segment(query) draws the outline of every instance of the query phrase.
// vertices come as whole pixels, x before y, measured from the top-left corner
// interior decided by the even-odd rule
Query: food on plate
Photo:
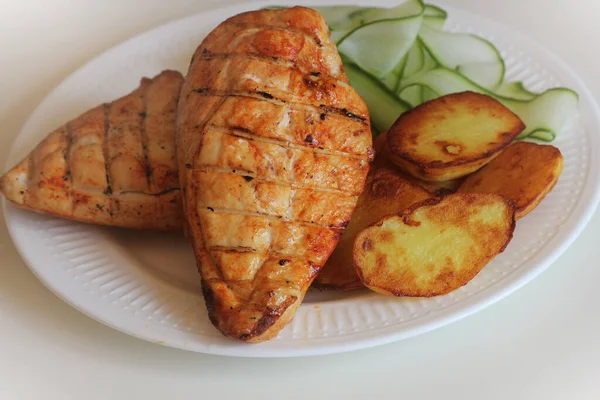
[[[544,141],[551,141],[574,122],[578,114],[578,94],[572,90],[564,87],[553,88],[537,93],[527,89],[522,81],[506,81],[506,67],[501,51],[489,41],[475,34],[443,30],[448,13],[438,7],[416,0],[406,0],[391,8],[374,8],[355,6],[317,7],[325,16],[332,30],[332,37],[340,52],[351,84],[366,101],[370,111],[372,124],[378,133],[387,130],[400,114],[418,105],[447,94],[471,91],[491,96],[506,106],[523,120],[527,127],[520,133],[519,140],[527,137]]]
[[[513,201],[516,211],[516,219],[520,219],[534,209],[552,189],[557,182],[563,168],[563,158],[559,149],[549,145],[540,145],[529,142],[517,142],[504,149],[502,153],[486,166],[466,178],[457,191],[464,193],[495,193],[503,196]]]
[[[376,156],[375,158],[375,162],[377,162],[378,158],[382,157],[387,147],[387,131],[384,131],[378,135],[374,141],[373,147],[374,147],[375,152]]]
[[[412,176],[428,181],[446,181],[462,177],[477,170],[497,156],[501,150],[512,142],[525,127],[519,117],[491,97],[471,92],[463,92],[444,96],[420,105],[400,116],[387,133],[388,151],[391,161]]]
[[[406,178],[424,189],[437,196],[441,196],[450,194],[456,192],[462,181],[462,179],[457,179],[445,181],[427,181],[416,178],[406,174]]]
[[[348,290],[357,289],[363,286],[353,266],[352,257],[354,240],[357,234],[368,226],[386,216],[395,214],[433,196],[429,192],[405,179],[401,173],[395,168],[391,169],[384,167],[379,168],[373,167],[369,173],[365,189],[359,199],[351,220],[338,245],[315,280],[314,285],[322,289],[339,289]]]
[[[210,322],[225,335],[248,343],[271,339],[291,320],[312,283],[319,288],[350,290],[365,287],[387,295],[428,297],[445,294],[466,284],[511,241],[516,221],[536,207],[556,183],[564,165],[560,151],[551,146],[512,142],[526,137],[551,142],[577,116],[578,98],[573,90],[557,87],[535,94],[519,82],[506,82],[504,59],[492,43],[475,35],[443,31],[447,12],[418,0],[406,0],[395,8],[323,7],[327,22],[319,13],[304,7],[248,12],[229,18],[210,33],[194,53],[186,80],[178,72],[166,71],[152,79],[143,78],[138,89],[124,97],[90,110],[51,133],[20,163],[0,178],[0,190],[8,199],[26,209],[89,223],[144,229],[184,229],[196,257]]]
[[[356,238],[353,251],[354,263],[363,284],[376,292],[397,296],[429,297],[447,293],[466,284],[492,259],[506,247],[511,239],[515,224],[513,203],[509,200],[497,194],[475,194],[457,193],[445,197],[426,200],[394,216],[387,217],[360,232]]]
[[[447,181],[426,181],[414,177],[400,170],[396,165],[392,163],[388,154],[387,143],[387,131],[379,134],[374,142],[374,148],[376,153],[376,157],[373,166],[376,168],[382,167],[394,170],[398,174],[407,180],[419,186],[434,195],[438,195],[439,196],[454,193],[462,181],[462,179],[458,179]]]
[[[287,9],[254,11],[231,17],[213,30],[196,50],[182,92],[178,110],[176,142],[187,232],[197,258],[206,306],[211,321],[224,335],[247,342],[260,342],[273,337],[288,323],[301,303],[308,288],[339,240],[350,219],[358,198],[363,189],[373,152],[369,116],[365,103],[349,85],[334,43],[330,41],[327,23],[316,11],[302,7]]]
[[[376,156],[373,165],[376,168],[387,168],[393,170],[406,179],[428,191],[430,193],[439,196],[454,193],[462,181],[462,179],[456,179],[449,181],[426,181],[414,177],[400,170],[389,158],[387,146],[387,131],[378,135],[373,144]]]
[[[88,111],[52,132],[22,161],[0,178],[0,189],[7,199],[26,209],[89,223],[131,228],[168,230],[181,229],[181,210],[174,138],[176,107],[183,79],[179,72],[165,71],[151,79],[143,78],[139,87],[131,93],[115,101],[101,105]]]

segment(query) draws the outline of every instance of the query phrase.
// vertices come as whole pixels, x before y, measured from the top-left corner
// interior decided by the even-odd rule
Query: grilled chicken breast
[[[311,283],[337,243],[349,220],[363,187],[373,153],[369,117],[365,103],[349,85],[336,49],[324,20],[316,11],[301,7],[281,10],[263,10],[237,15],[220,24],[199,46],[194,56],[182,91],[177,118],[177,146],[187,234],[193,246],[202,278],[203,293],[211,322],[225,335],[248,342],[264,341],[276,335],[294,315]]]
[[[0,178],[0,189],[7,199],[24,208],[61,217],[89,223],[144,229],[181,229],[181,209],[175,147],[175,114],[183,78],[178,72],[164,71],[153,79],[143,78],[139,87],[131,93],[119,99],[90,110],[52,132],[21,162]]]

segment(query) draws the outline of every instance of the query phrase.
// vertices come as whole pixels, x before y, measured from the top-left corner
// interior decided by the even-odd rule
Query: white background
[[[129,399],[232,398],[362,398],[527,399],[600,399],[600,303],[597,289],[600,285],[600,217],[597,213],[584,233],[564,255],[542,275],[510,297],[462,321],[427,334],[390,345],[340,355],[294,359],[236,359],[183,352],[138,340],[107,328],[65,305],[38,282],[17,254],[2,221],[0,225],[0,399]],[[167,21],[236,1],[217,0],[0,0],[0,165],[4,165],[10,144],[31,111],[53,87],[89,59],[128,38]],[[570,64],[596,93],[600,93],[600,23],[600,3],[596,0],[449,0],[445,3],[480,13],[531,35]]]

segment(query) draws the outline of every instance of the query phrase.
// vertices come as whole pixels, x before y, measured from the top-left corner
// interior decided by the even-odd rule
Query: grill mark
[[[294,199],[295,199],[296,192],[295,188],[299,186],[294,183],[296,178],[294,173],[295,169],[295,164],[296,160],[293,154],[291,161],[290,181],[289,184],[292,189],[290,195],[290,199],[287,211],[287,218],[291,219],[293,214]],[[320,191],[316,189],[318,188],[313,188],[312,191]],[[285,111],[289,113],[289,109]],[[289,143],[287,143],[287,147],[289,147]]]
[[[222,246],[209,246],[206,250],[213,252],[222,252],[230,254],[249,254],[247,253],[255,254],[259,256],[266,256],[269,252],[263,252],[251,247],[244,247]],[[269,253],[278,258],[306,258],[305,254],[299,253],[287,252],[275,251],[273,250]],[[307,264],[311,263],[319,265],[319,264],[308,259]],[[289,260],[285,259],[286,263],[280,265],[285,265]],[[238,281],[243,281],[241,280],[235,280]]]
[[[74,191],[71,167],[71,152],[73,140],[73,131],[71,121],[66,124],[67,141],[64,155],[66,168],[65,175],[67,179],[67,183],[69,188],[69,196],[71,203],[71,216],[74,212],[75,206],[74,195]]]
[[[154,196],[156,197],[182,190],[178,188],[169,188],[157,193],[152,193],[141,191],[124,191],[111,193],[116,196],[119,195],[128,194],[132,193],[133,194],[139,194],[149,196]],[[102,194],[106,195],[106,191],[91,190],[89,189],[82,193],[87,194],[95,195]]]
[[[264,255],[267,253],[262,252],[258,252],[256,249],[249,247],[242,246],[238,247],[228,246],[211,246],[206,248],[209,251],[218,251],[230,253],[255,253],[260,255]]]
[[[268,61],[269,63],[298,70],[299,71],[304,72],[298,68],[293,62],[286,60],[280,57],[270,56],[266,56],[259,53],[247,53],[237,52],[233,50],[227,53],[204,53],[201,55],[202,59],[206,61],[210,61],[214,59],[221,60],[227,59],[235,57],[245,58],[258,61]],[[330,78],[338,79],[334,77]]]
[[[259,53],[246,53],[238,52],[232,50],[227,53],[203,53],[201,56],[203,61],[210,61],[214,59],[221,60],[237,57],[258,61],[266,61],[270,64],[273,64],[277,66],[285,67],[297,71],[303,75],[307,75],[314,78],[321,78],[323,77],[335,80],[337,84],[344,86],[348,85],[347,81],[343,80],[338,76],[334,76],[329,74],[323,74],[320,72],[314,72],[305,70],[300,68],[293,62],[280,57],[270,56],[266,56]],[[313,82],[317,82],[307,77],[303,79]]]
[[[216,173],[233,174],[244,177],[247,182],[249,182],[255,179],[259,183],[272,183],[277,185],[294,189],[304,189],[316,192],[322,192],[343,195],[349,197],[354,197],[360,194],[360,192],[351,192],[338,189],[325,188],[313,186],[299,185],[293,182],[293,176],[290,181],[279,179],[268,179],[259,177],[256,173],[250,171],[236,170],[225,168],[214,167],[206,165],[204,165],[194,170],[198,172],[209,172]],[[248,180],[246,177],[252,178]]]
[[[260,136],[246,129],[221,127],[214,125],[208,125],[209,129],[225,133],[235,137],[243,138],[264,143],[277,145],[291,149],[302,150],[311,152],[317,154],[337,156],[358,160],[368,160],[368,155],[356,153],[350,153],[342,151],[337,151],[307,146],[294,143],[284,140],[282,140]]]
[[[105,165],[106,187],[103,193],[109,198],[108,207],[108,212],[110,217],[113,218],[113,213],[114,203],[112,190],[111,183],[110,174],[109,143],[109,128],[110,120],[109,122],[110,103],[103,103],[104,119],[103,144],[103,153]]]
[[[151,83],[145,86],[142,95],[142,112],[138,114],[141,119],[140,127],[141,133],[141,141],[142,151],[144,162],[144,167],[146,174],[146,184],[148,191],[152,191],[154,179],[152,173],[153,169],[148,156],[148,148],[149,140],[147,132],[147,126],[146,126],[148,106],[147,101],[148,101],[147,96],[149,88],[153,83],[152,81]]]
[[[180,188],[170,188],[157,193],[151,193],[153,192],[147,193],[148,192],[131,191],[124,191],[114,193],[117,195],[136,194],[141,194],[146,196],[159,197],[163,195],[168,194],[175,192],[180,191]]]
[[[279,282],[283,283],[284,281],[287,285],[288,290],[291,287],[294,291],[294,286],[298,286],[299,284],[294,282],[290,282],[290,281],[284,278],[271,278],[268,282]],[[254,282],[254,278],[250,278],[246,279],[235,279],[228,281],[231,283],[250,282],[248,281]],[[321,265],[310,261],[306,261],[306,266],[316,266],[321,270]],[[222,282],[220,280],[214,278],[210,279],[204,280],[208,283]],[[294,295],[290,295],[288,292],[287,296],[297,297]],[[277,252],[272,254],[277,255]]]
[[[202,89],[199,93],[198,89],[195,89],[191,92],[200,96],[223,97],[240,97],[251,98],[269,102],[279,105],[286,105],[290,104],[302,106],[320,110],[318,113],[334,113],[347,118],[357,121],[366,126],[368,126],[367,119],[349,112],[346,108],[341,108],[331,107],[321,104],[318,107],[312,104],[293,101],[288,101],[280,99],[275,96],[269,95],[273,98],[266,98],[257,92],[220,92],[216,91],[211,88],[200,88]]]
[[[202,142],[206,126],[211,117],[221,108],[225,101],[226,97],[223,97],[219,103],[213,106],[211,110],[205,115],[208,116],[201,126],[197,126],[197,130],[200,132],[201,136],[198,141],[198,148],[195,149],[193,159],[190,161],[195,164],[202,148]],[[224,274],[220,266],[215,260],[212,254],[208,250],[206,255],[217,272],[221,281],[226,283],[229,290],[233,290],[231,288],[224,278]],[[192,212],[195,220],[195,222],[200,220],[197,204],[197,198],[195,184],[191,194],[192,200],[191,204],[193,208]],[[200,230],[203,243],[207,243],[206,233],[200,224]],[[231,63],[228,63],[227,70],[230,68]],[[214,212],[214,208],[213,210],[206,210],[209,212]],[[183,201],[184,205],[186,200],[184,197]],[[185,198],[185,191],[184,196]]]
[[[196,211],[199,216],[200,213],[209,214],[213,213],[218,214],[233,214],[238,215],[259,217],[264,218],[270,220],[281,222],[293,222],[300,223],[306,225],[323,229],[328,229],[344,231],[345,227],[339,227],[322,224],[310,221],[297,219],[298,220],[293,221],[289,219],[282,217],[265,213],[251,212],[236,209],[214,208],[212,210],[204,209]]]
[[[29,207],[36,208],[32,205],[30,200],[31,196],[31,192],[37,189],[33,185],[33,174],[35,171],[35,167],[33,159],[33,155],[34,151],[29,154],[27,161],[28,169],[26,186],[26,190],[23,196],[23,204]]]

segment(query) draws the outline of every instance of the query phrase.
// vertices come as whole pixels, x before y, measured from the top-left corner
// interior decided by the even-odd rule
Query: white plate
[[[468,285],[448,295],[429,299],[401,299],[382,296],[364,290],[348,294],[311,292],[291,323],[272,341],[256,345],[237,343],[221,336],[209,323],[199,288],[199,279],[191,250],[181,235],[137,232],[91,226],[26,212],[4,203],[9,231],[21,255],[37,276],[58,296],[82,312],[120,331],[154,342],[187,350],[224,355],[272,357],[334,353],[383,344],[422,333],[455,321],[484,307],[514,291],[544,270],[572,243],[590,218],[599,200],[599,109],[585,85],[559,60],[536,43],[510,29],[467,12],[446,7],[449,12],[449,29],[474,32],[490,39],[500,48],[507,61],[507,78],[524,80],[529,88],[536,90],[562,85],[575,89],[581,96],[581,117],[579,123],[555,141],[565,157],[565,168],[558,184],[537,209],[518,223],[514,238],[506,250],[481,271]],[[267,3],[252,3],[191,16],[144,33],[102,54],[66,79],[35,110],[14,143],[9,164],[15,164],[48,132],[65,121],[98,104],[125,94],[136,86],[141,76],[151,76],[168,67],[185,72],[194,49],[217,23],[238,12],[260,7]],[[321,0],[317,4],[334,3]]]

